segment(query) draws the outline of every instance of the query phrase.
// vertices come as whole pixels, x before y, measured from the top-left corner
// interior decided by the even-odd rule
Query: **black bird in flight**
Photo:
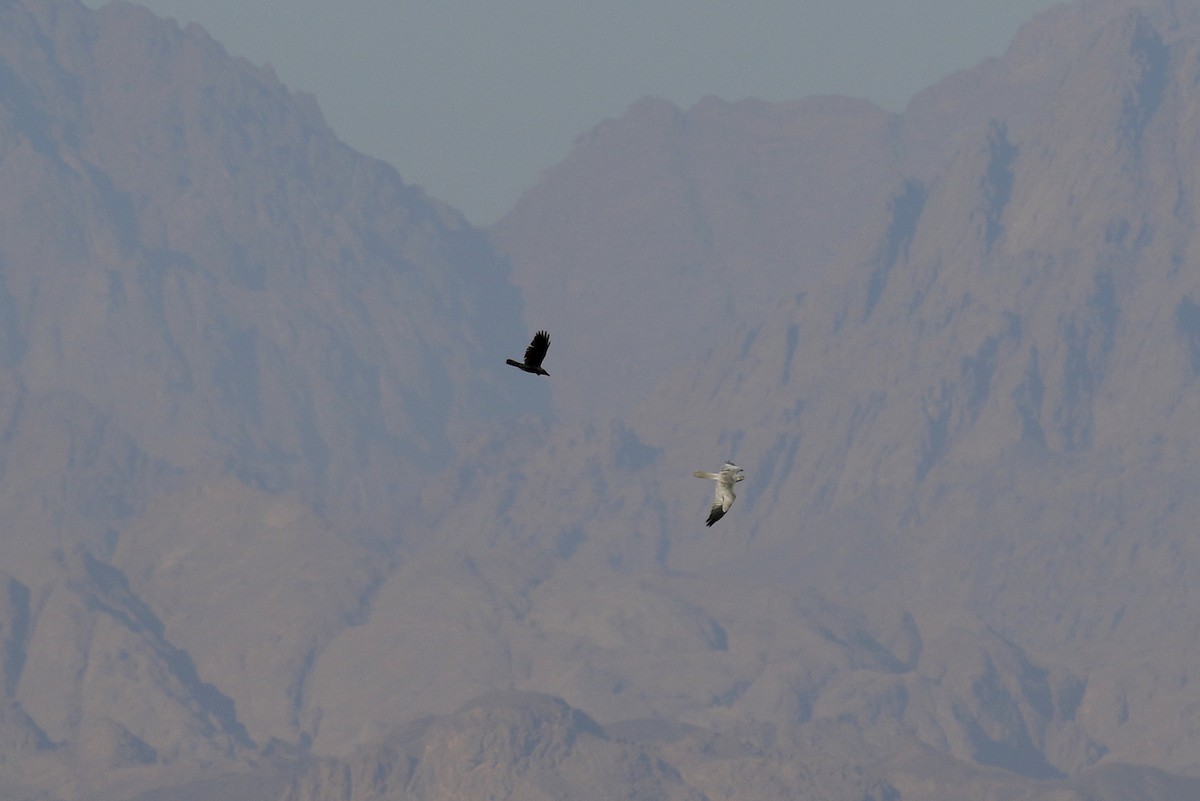
[[[510,359],[506,359],[506,364],[516,367],[527,372],[544,376],[550,375],[540,366],[547,353],[550,342],[548,334],[545,330],[540,330],[535,335],[526,350],[523,363]]]

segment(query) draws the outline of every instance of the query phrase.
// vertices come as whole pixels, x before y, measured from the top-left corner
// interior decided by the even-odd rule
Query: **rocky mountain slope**
[[[665,371],[707,352],[696,343],[710,342],[739,323],[757,327],[782,296],[791,297],[849,268],[864,243],[875,244],[888,203],[898,202],[900,214],[917,212],[922,196],[903,193],[906,180],[926,181],[947,167],[947,157],[992,120],[1010,128],[1044,119],[1057,101],[1065,74],[1078,69],[1098,25],[1122,14],[1128,2],[1063,7],[1026,26],[1005,56],[948,78],[917,96],[903,114],[889,114],[871,104],[842,97],[815,97],[781,105],[748,100],[730,104],[709,96],[687,111],[652,98],[635,103],[621,119],[606,121],[579,138],[573,153],[530,190],[493,230],[493,239],[513,259],[514,275],[526,298],[530,325],[549,325],[585,364],[605,363],[605,371],[579,371],[568,387],[554,386],[558,412],[574,419],[623,413],[649,393]]]
[[[1148,768],[1116,764],[1092,768],[1071,779],[1034,779],[963,762],[877,730],[866,736],[854,722],[826,720],[775,730],[755,726],[722,733],[655,720],[637,720],[603,728],[557,698],[503,690],[474,700],[453,714],[426,719],[403,728],[342,760],[322,759],[287,789],[283,801],[319,801],[332,798],[377,799],[449,799],[472,798],[577,799],[743,799],[884,800],[937,801],[948,798],[1003,798],[1024,801],[1102,801],[1135,798],[1145,801],[1178,801],[1196,796],[1200,781]]]
[[[427,715],[491,681],[558,694],[608,727],[647,715],[723,733],[846,725],[867,741],[842,749],[843,766],[884,763],[882,797],[1140,797],[1191,798],[1196,770],[1189,668],[1195,654],[1196,501],[1192,246],[1194,169],[1192,68],[1199,34],[1195,4],[1068,5],[1029,24],[1004,58],[930,89],[887,125],[864,113],[868,131],[886,130],[892,155],[874,203],[827,193],[820,198],[858,223],[836,245],[794,248],[796,264],[817,253],[806,269],[736,261],[795,234],[765,219],[803,219],[819,200],[774,195],[769,214],[738,216],[756,176],[737,147],[703,149],[713,118],[784,118],[785,110],[707,102],[685,113],[651,101],[600,127],[494,231],[526,295],[529,327],[547,325],[571,359],[552,381],[555,409],[566,423],[527,430],[518,449],[485,448],[425,496],[442,538],[426,560],[389,580],[352,644],[370,648],[370,662],[394,660],[416,675],[436,675],[448,651],[473,655],[414,697],[385,701]],[[711,490],[688,476],[731,456],[748,470],[737,505],[717,530],[701,526]],[[429,602],[428,570],[436,566],[473,601],[469,617]],[[846,121],[853,102],[803,102],[809,129]],[[366,695],[337,715],[347,736],[375,707]],[[763,743],[749,752],[770,777],[784,771]],[[741,218],[773,232],[774,239],[721,226]],[[413,608],[438,619],[437,635],[404,614]],[[797,796],[790,787],[753,790],[764,798]],[[757,154],[753,132],[730,139]],[[675,269],[691,248],[694,276]],[[693,225],[671,225],[686,205]]]
[[[1031,20],[1005,55],[929,88],[900,115],[838,97],[778,105],[708,99],[687,111],[650,99],[596,128],[487,236],[377,162],[341,146],[310,98],[287,91],[269,71],[229,57],[205,35],[121,2],[93,12],[69,0],[0,0],[0,510],[0,798],[573,799],[1151,799],[1197,798],[1197,564],[1200,277],[1194,266],[1200,2],[1149,0],[1075,2]],[[712,488],[689,475],[730,457],[747,470],[735,507],[714,529],[703,527]],[[551,330],[550,380],[505,368],[539,326]]]
[[[325,125],[312,99],[288,92],[270,72],[231,58],[205,35],[121,2],[92,13],[75,2],[37,1],[0,3],[0,397],[0,501],[6,522],[0,553],[9,598],[5,615],[5,777],[65,793],[99,793],[97,776],[144,775],[164,766],[235,763],[275,740],[302,742],[305,684],[317,652],[341,629],[364,617],[372,593],[400,549],[430,534],[411,523],[422,474],[446,467],[462,442],[515,415],[546,410],[545,397],[515,396],[493,367],[508,341],[523,341],[519,296],[485,239],[456,213],[403,183],[391,168],[346,149]]]
[[[774,645],[795,628],[796,606],[771,617],[767,601],[744,585],[770,586],[773,599],[797,586],[864,613],[870,631],[908,612],[917,643],[957,642],[937,668],[919,648],[915,672],[930,695],[907,683],[910,669],[863,673],[847,665],[812,676],[813,642],[733,671],[730,696],[701,685],[663,710],[712,727],[724,719],[900,718],[922,741],[972,762],[999,765],[1032,776],[1071,775],[1096,762],[1144,762],[1188,773],[1195,770],[1188,674],[1194,648],[1196,474],[1193,338],[1195,199],[1194,69],[1200,32],[1195,3],[1090,3],[1059,8],[1028,24],[1003,58],[931,88],[887,126],[893,171],[874,208],[858,212],[834,190],[818,197],[860,223],[832,258],[815,246],[796,250],[793,280],[772,279],[775,300],[759,303],[753,278],[723,252],[744,252],[727,228],[707,254],[725,268],[700,277],[719,299],[706,299],[672,271],[673,260],[615,278],[575,241],[639,242],[645,222],[612,221],[605,209],[653,195],[661,174],[650,168],[592,208],[561,199],[583,196],[576,175],[616,173],[648,111],[602,126],[498,227],[497,241],[510,253],[533,320],[590,314],[578,302],[619,284],[640,300],[586,330],[577,347],[589,370],[554,399],[561,409],[583,396],[623,417],[624,439],[649,454],[648,465],[604,474],[612,504],[591,514],[592,563],[563,584],[597,573],[602,560],[685,578],[695,586],[683,596],[714,618],[735,643],[739,626],[768,630]],[[702,517],[705,493],[681,477],[728,455],[750,476],[720,535],[687,529],[687,515]],[[563,477],[564,453],[556,453],[555,484],[544,493],[526,490],[526,503],[550,511],[545,541],[571,524],[557,518],[565,487],[593,483],[599,449]],[[737,214],[734,179],[695,192],[699,229],[714,231]],[[712,101],[682,113],[665,153],[691,153],[718,104]],[[605,675],[586,689],[571,685],[561,691],[600,719]],[[661,700],[654,677],[625,668],[622,693]],[[798,190],[773,215],[804,219],[817,202]],[[596,364],[652,378],[649,395],[613,380]],[[664,231],[646,249],[657,254],[683,251],[687,238]],[[986,644],[992,636],[1015,650],[1002,660]],[[680,186],[718,171],[677,171]],[[723,337],[696,337],[701,325],[712,325]],[[855,162],[839,189],[855,185]],[[847,668],[861,679],[842,686]]]

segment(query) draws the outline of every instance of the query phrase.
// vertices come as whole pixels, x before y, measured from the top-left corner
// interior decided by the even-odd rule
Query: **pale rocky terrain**
[[[1098,0],[1063,5],[1029,21],[1004,55],[931,86],[898,115],[843,97],[783,104],[705,99],[689,110],[649,98],[592,130],[488,233],[334,137],[313,98],[287,90],[269,70],[229,56],[205,34],[120,2],[93,12],[72,0],[0,0],[0,760],[0,800],[510,799],[1195,801],[1200,795],[1199,615],[1200,387],[1200,1]],[[713,487],[690,477],[731,457],[747,471],[734,507],[712,530],[703,526]],[[550,329],[549,380],[505,367],[540,327]]]

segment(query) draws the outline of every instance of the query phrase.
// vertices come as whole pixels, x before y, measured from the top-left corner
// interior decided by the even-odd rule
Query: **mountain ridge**
[[[686,111],[650,98],[597,127],[488,233],[335,139],[313,102],[207,38],[124,3],[93,12],[70,0],[14,0],[0,5],[0,498],[8,526],[0,545],[0,793],[22,798],[427,798],[865,798],[1192,799],[1198,770],[1188,685],[1196,648],[1196,341],[1194,80],[1200,52],[1200,4],[1152,0],[1069,4],[1024,26],[1006,54],[921,92],[900,115],[842,97],[773,104],[705,99]],[[747,471],[737,502],[716,527],[704,527],[712,487],[690,476],[731,457]],[[550,379],[532,381],[503,364],[540,328],[551,330]]]
[[[314,728],[304,709],[305,681],[319,648],[364,615],[380,574],[425,535],[411,520],[422,485],[412,477],[445,465],[450,451],[522,410],[546,412],[544,395],[517,394],[489,369],[508,340],[524,339],[519,295],[483,237],[455,212],[405,184],[392,169],[337,142],[311,97],[293,95],[268,71],[231,58],[195,25],[184,29],[123,2],[93,12],[69,0],[33,0],[0,5],[0,305],[5,312],[0,331],[0,501],[9,524],[0,551],[11,585],[28,599],[11,618],[4,732],[13,749],[0,778],[6,788],[34,785],[70,797],[122,791],[126,799],[159,781],[192,781],[208,763],[217,772],[251,770],[272,742],[304,743]],[[97,576],[127,599],[118,603],[96,585]]]

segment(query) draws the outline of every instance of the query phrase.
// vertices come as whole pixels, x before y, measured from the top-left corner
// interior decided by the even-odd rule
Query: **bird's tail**
[[[516,367],[522,367],[522,364],[512,359],[506,359],[506,364]]]
[[[694,471],[693,475],[696,477],[708,479],[715,479],[719,478],[719,475],[714,473],[702,471]]]

